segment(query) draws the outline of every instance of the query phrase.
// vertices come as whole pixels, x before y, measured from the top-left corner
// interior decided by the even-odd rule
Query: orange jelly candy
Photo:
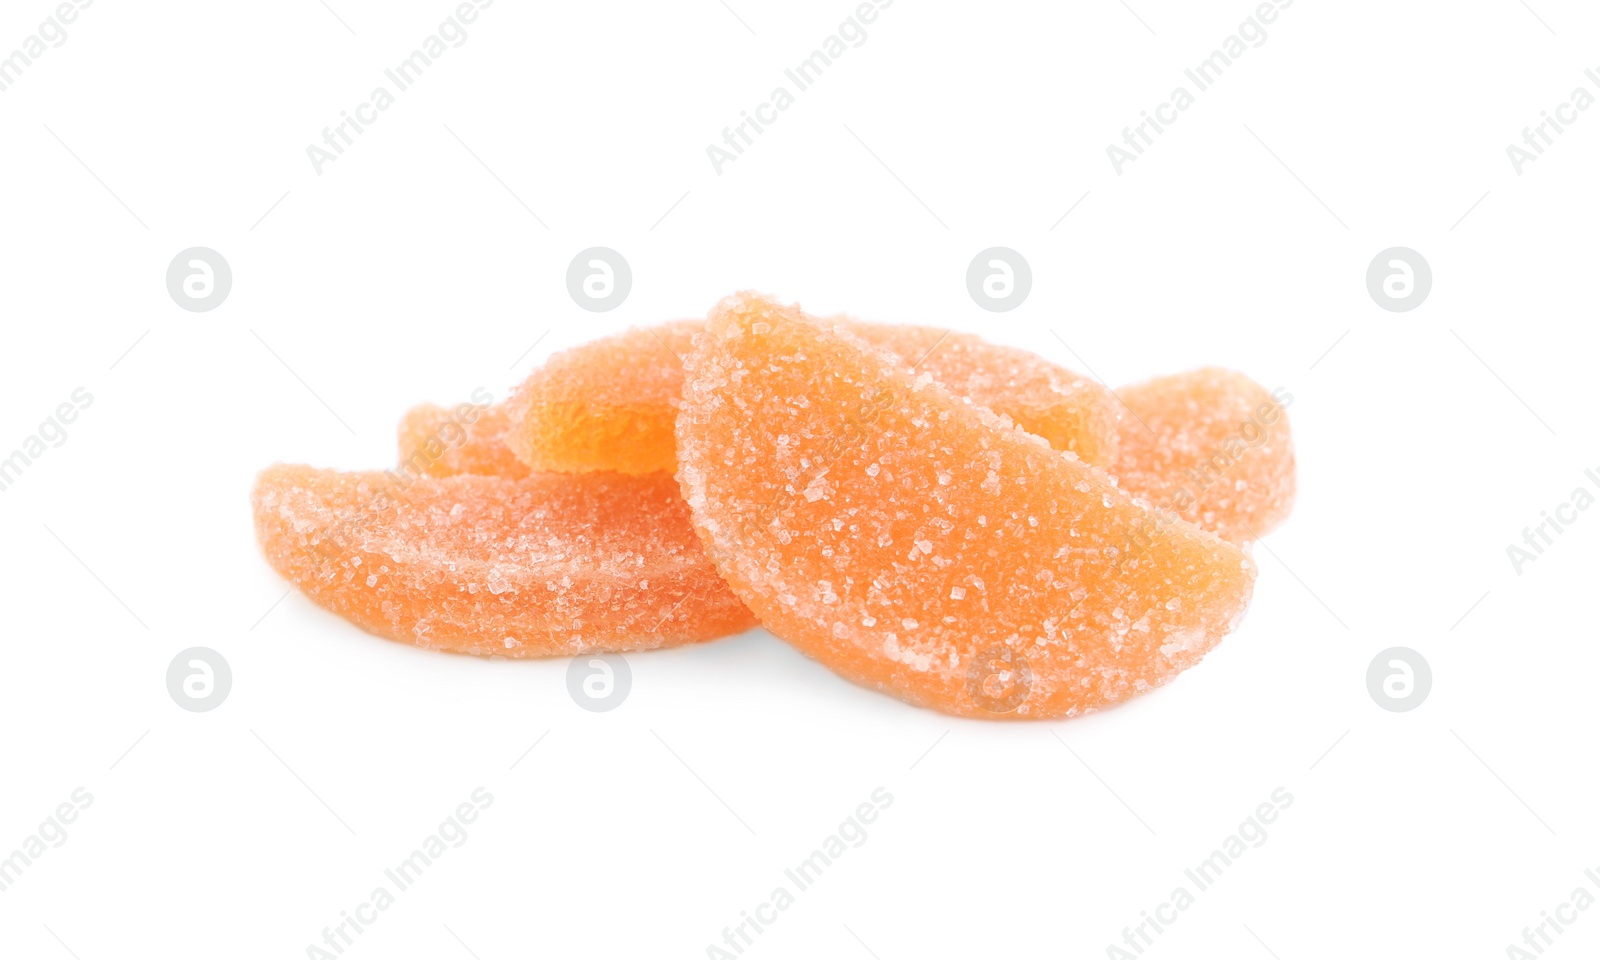
[[[535,470],[566,472],[609,470],[633,474],[675,470],[673,427],[683,376],[681,357],[691,349],[691,337],[705,326],[702,321],[681,321],[629,331],[553,355],[544,366],[534,371],[507,402],[513,427],[506,439],[515,455]]]
[[[257,535],[270,564],[316,603],[379,635],[431,649],[474,654],[531,657],[642,650],[707,640],[748,629],[755,621],[718,575],[695,536],[676,484],[667,475],[532,475],[521,479],[475,476],[405,478],[385,472],[342,472],[281,465],[262,472],[252,496]]]
[[[720,303],[687,366],[687,380],[677,428],[681,483],[696,526],[719,570],[769,630],[853,681],[947,713],[983,717],[1046,718],[1071,716],[1145,692],[1193,665],[1242,619],[1252,591],[1256,567],[1241,549],[1180,520],[1158,525],[1152,508],[1120,490],[1107,475],[960,397],[847,332],[752,294],[741,294]]]
[[[1081,460],[1096,466],[1109,466],[1115,459],[1120,406],[1112,392],[1099,383],[1021,349],[990,344],[977,336],[930,327],[869,324],[846,320],[849,331],[874,346],[888,350],[920,372],[926,372],[947,391],[1010,417],[1020,427],[1045,439],[1054,449],[1074,451]]]
[[[510,428],[510,416],[506,406],[465,403],[451,409],[432,404],[417,405],[405,414],[399,429],[400,468],[418,476],[444,477],[465,474],[519,478],[527,476],[532,471],[512,453],[504,440]]]
[[[572,472],[610,470],[632,473],[677,469],[673,426],[683,386],[682,358],[693,350],[692,335],[705,328],[703,321],[679,321],[598,340],[553,356],[545,366],[535,371],[508,402],[512,424],[507,440],[517,458],[537,470]],[[1099,384],[1022,350],[990,344],[975,336],[928,327],[869,324],[837,318],[831,321],[931,376],[952,392],[1006,415],[1060,449],[1073,451],[1088,463],[1105,466],[1114,460],[1120,407],[1111,392]]]
[[[1119,451],[1115,464],[1108,468],[1125,491],[1237,544],[1259,539],[1289,516],[1295,493],[1295,466],[1292,440],[1285,408],[1294,398],[1282,389],[1270,393],[1245,375],[1218,368],[1204,368],[1124,388],[1118,393],[1129,409],[1120,426]]]

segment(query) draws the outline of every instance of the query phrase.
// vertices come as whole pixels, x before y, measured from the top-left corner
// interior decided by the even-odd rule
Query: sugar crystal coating
[[[1118,391],[1129,412],[1121,421],[1118,456],[1110,471],[1124,490],[1234,543],[1244,543],[1265,535],[1289,515],[1295,495],[1295,460],[1286,406],[1294,399],[1282,389],[1271,393],[1243,374],[1212,367],[1159,378]]]
[[[962,716],[1034,718],[1069,716],[1145,692],[1190,667],[1240,621],[1251,594],[1256,567],[1240,549],[1179,520],[1157,525],[1151,509],[1119,490],[1106,474],[933,383],[931,376],[873,348],[850,332],[748,293],[720,303],[688,361],[686,386],[677,424],[681,483],[696,526],[722,574],[768,629],[851,680],[919,704]]]
[[[507,403],[512,424],[506,438],[516,457],[536,470],[562,471],[609,470],[632,473],[677,469],[673,429],[683,384],[682,360],[693,348],[693,335],[704,327],[703,321],[678,321],[597,340],[556,355],[532,373]],[[1008,416],[1061,450],[1070,450],[1089,463],[1108,466],[1115,457],[1120,406],[1109,390],[1089,379],[1020,349],[990,344],[973,335],[923,326],[871,324],[835,317],[859,337],[913,365],[956,394]]]
[[[519,479],[471,475],[415,479],[384,472],[341,472],[280,464],[261,473],[252,497],[257,537],[271,565],[315,602],[378,635],[432,649],[484,655],[531,657],[642,650],[706,640],[748,629],[755,621],[716,573],[690,526],[686,507],[670,475],[533,475]]]

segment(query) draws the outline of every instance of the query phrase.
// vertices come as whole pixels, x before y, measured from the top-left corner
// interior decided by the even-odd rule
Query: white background
[[[1279,786],[1293,805],[1144,955],[1148,957],[1499,957],[1600,866],[1595,748],[1597,510],[1518,575],[1505,550],[1600,467],[1594,411],[1597,108],[1517,176],[1505,149],[1600,67],[1600,11],[1576,0],[1298,3],[1120,177],[1105,152],[1255,9],[1251,2],[896,3],[720,177],[705,152],[853,11],[851,2],[498,3],[320,177],[305,152],[453,10],[449,2],[330,0],[258,5],[97,2],[0,97],[1,453],[9,453],[80,385],[95,401],[1,498],[0,855],[11,851],[80,786],[94,803],[0,898],[0,953],[21,957],[300,957],[479,785],[495,803],[345,957],[701,957],[879,786],[894,805],[744,953],[746,957],[1102,956]],[[548,353],[627,326],[704,313],[720,296],[747,286],[826,312],[971,329],[1118,383],[1210,363],[1289,389],[1301,487],[1294,517],[1256,549],[1262,570],[1249,619],[1199,666],[1155,695],[1079,721],[1016,724],[954,720],[850,686],[761,631],[696,648],[633,656],[631,698],[607,715],[580,711],[565,691],[566,662],[500,662],[429,653],[369,636],[286,590],[255,549],[247,496],[255,472],[277,460],[356,469],[391,465],[398,415],[416,401],[455,402],[482,385],[499,397]],[[578,310],[563,283],[571,256],[596,243],[622,250],[635,271],[632,296],[607,315]],[[221,250],[235,273],[231,297],[213,313],[180,311],[163,286],[168,261],[195,244]],[[1435,272],[1432,296],[1413,313],[1381,311],[1364,288],[1368,261],[1394,244],[1421,250]],[[180,711],[164,685],[168,661],[194,644],[216,648],[233,664],[233,694],[211,714]],[[987,314],[966,296],[967,261],[996,243],[1029,257],[1035,288],[1015,313]],[[1416,648],[1433,664],[1433,694],[1410,714],[1380,711],[1365,690],[1368,661],[1394,644]],[[19,0],[0,11],[0,53],[32,34],[52,4]],[[1600,910],[1590,909],[1546,953],[1577,958],[1600,949]]]

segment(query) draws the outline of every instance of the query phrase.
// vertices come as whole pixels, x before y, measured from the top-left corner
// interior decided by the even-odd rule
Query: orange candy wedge
[[[600,339],[557,354],[530,376],[507,403],[511,424],[506,440],[517,458],[536,470],[566,472],[602,470],[636,473],[677,469],[673,427],[683,387],[682,359],[693,349],[693,335],[705,327],[702,321],[680,321]],[[923,371],[955,393],[1008,416],[1061,450],[1071,450],[1088,463],[1105,466],[1115,460],[1119,406],[1110,391],[1097,383],[1022,350],[990,344],[977,337],[929,327],[877,325],[839,319],[856,335]]]
[[[1110,470],[1125,491],[1233,542],[1242,544],[1265,535],[1289,515],[1295,495],[1295,466],[1292,440],[1285,407],[1294,398],[1282,389],[1271,393],[1244,375],[1219,368],[1204,368],[1124,388],[1118,393],[1129,409],[1121,424],[1118,456]]]
[[[673,425],[683,377],[681,357],[690,350],[692,335],[704,327],[702,321],[682,321],[632,330],[557,353],[528,377],[507,402],[512,428],[506,439],[516,457],[536,470],[566,472],[605,470],[634,474],[675,470]]]
[[[463,403],[452,410],[429,403],[417,406],[406,412],[399,429],[400,468],[416,476],[446,477],[461,474],[523,478],[531,473],[530,468],[515,457],[505,441],[511,425],[509,413],[504,405],[494,405]]]
[[[974,335],[921,326],[886,325],[844,321],[850,331],[873,346],[890,351],[920,373],[925,372],[949,392],[1010,417],[1018,426],[1044,439],[1056,450],[1070,450],[1088,464],[1108,467],[1116,458],[1117,428],[1122,409],[1112,392],[1096,381],[1059,366],[1025,350],[991,344]]]
[[[316,603],[381,636],[431,649],[474,654],[529,657],[643,650],[707,640],[748,629],[755,620],[719,577],[690,526],[687,509],[671,477],[604,474],[411,478],[383,472],[350,473],[282,465],[263,471],[252,496],[257,535],[270,564]]]
[[[1251,595],[1256,567],[1239,548],[1181,521],[1155,525],[1152,509],[1119,490],[1107,475],[933,383],[933,379],[844,330],[748,293],[720,303],[689,361],[677,432],[681,484],[696,526],[720,572],[769,630],[853,681],[947,713],[979,717],[1044,718],[1071,716],[1151,690],[1192,665],[1241,620]]]

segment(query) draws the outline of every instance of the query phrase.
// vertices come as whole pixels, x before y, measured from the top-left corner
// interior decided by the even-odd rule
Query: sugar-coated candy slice
[[[1286,406],[1294,399],[1284,389],[1270,392],[1243,374],[1219,368],[1202,368],[1124,388],[1118,393],[1129,409],[1120,424],[1119,453],[1110,471],[1124,490],[1232,542],[1244,543],[1265,535],[1289,515],[1295,495],[1295,460]]]
[[[441,477],[465,474],[519,478],[527,476],[532,470],[512,453],[505,440],[510,427],[510,415],[505,405],[464,403],[452,409],[432,404],[420,404],[405,413],[399,428],[400,468],[415,475]]]
[[[512,424],[508,440],[516,456],[536,470],[568,471],[611,470],[631,473],[676,469],[673,427],[683,383],[682,358],[692,350],[692,336],[704,327],[703,321],[679,321],[601,339],[558,354],[533,373],[510,400]],[[865,340],[925,372],[953,392],[1008,416],[1061,450],[1072,450],[1089,463],[1108,466],[1114,459],[1120,405],[1104,386],[1023,350],[990,344],[977,337],[931,327],[876,324],[834,318]]]
[[[538,474],[519,479],[482,476],[413,479],[386,472],[341,472],[280,464],[261,473],[252,497],[257,536],[271,565],[316,603],[381,636],[432,649],[474,654],[531,657],[642,650],[706,640],[748,629],[755,620],[721,580],[694,534],[676,484],[668,474],[634,477],[597,473],[582,476]]]
[[[872,324],[847,319],[848,329],[867,342],[892,352],[956,396],[968,398],[1010,418],[1027,431],[1045,439],[1054,449],[1074,451],[1082,461],[1106,467],[1114,461],[1121,407],[1110,390],[1095,381],[1021,349],[991,344],[976,336],[927,326]]]
[[[675,469],[673,426],[682,383],[682,357],[690,348],[693,334],[703,328],[703,321],[682,321],[632,330],[553,355],[518,388],[507,402],[513,426],[506,440],[517,457],[535,470],[569,472],[608,470],[634,474]]]
[[[1045,718],[1070,716],[1147,691],[1192,665],[1242,619],[1252,590],[1256,567],[1241,549],[1180,520],[1158,525],[1151,509],[1118,489],[1107,475],[956,396],[850,334],[753,294],[739,294],[720,303],[690,359],[677,430],[681,482],[696,526],[723,576],[769,630],[853,681],[947,713],[982,717]]]

